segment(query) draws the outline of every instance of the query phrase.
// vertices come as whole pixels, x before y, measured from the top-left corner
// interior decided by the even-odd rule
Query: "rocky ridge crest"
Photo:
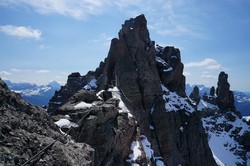
[[[64,138],[59,139],[62,136],[51,117],[42,109],[27,103],[22,99],[20,95],[10,91],[5,83],[0,78],[0,165],[8,166],[17,165],[21,165],[45,147],[58,139],[56,143],[43,154],[39,157],[35,159],[29,164],[38,166],[51,165],[93,165],[94,151],[95,150],[88,145],[83,143],[82,144],[78,144],[68,141]]]

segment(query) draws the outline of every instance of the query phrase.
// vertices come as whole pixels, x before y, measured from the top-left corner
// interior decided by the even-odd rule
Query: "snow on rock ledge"
[[[75,109],[83,109],[92,107],[92,104],[87,103],[82,101],[83,102],[81,102],[74,106]]]
[[[187,97],[183,97],[179,96],[176,92],[172,92],[167,89],[164,85],[162,85],[162,89],[164,93],[163,96],[163,98],[165,102],[165,107],[167,112],[172,111],[186,110],[187,111],[191,113],[195,111],[191,104],[189,104],[193,102]]]

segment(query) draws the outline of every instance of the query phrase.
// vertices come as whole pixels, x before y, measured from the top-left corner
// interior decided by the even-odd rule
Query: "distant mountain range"
[[[61,86],[60,84],[55,81],[52,82],[46,85],[44,85],[38,86],[38,85],[26,82],[14,83],[8,80],[5,80],[5,82],[11,90],[15,91],[16,93],[20,93],[23,98],[28,102],[35,105],[41,106],[48,105],[48,102],[54,94],[56,90],[60,90]],[[250,116],[250,92],[246,92],[234,91],[235,104],[236,108],[237,111],[241,112],[242,116]],[[188,96],[193,90],[193,87],[196,86],[199,88],[199,93],[201,97],[204,93],[205,93],[209,94],[210,90],[210,88],[209,88],[204,85],[194,85],[186,84],[186,92]]]
[[[234,95],[235,103],[236,110],[240,112],[242,116],[250,116],[250,92],[247,92],[233,91]],[[188,96],[193,90],[193,87],[196,86],[199,88],[199,93],[201,97],[204,93],[205,93],[209,94],[210,90],[210,88],[209,88],[204,85],[194,85],[186,84],[186,92]]]
[[[23,98],[25,100],[30,103],[35,105],[40,106],[48,105],[48,102],[54,94],[57,89],[58,91],[61,87],[61,85],[55,81],[52,82],[46,85],[44,85],[38,86],[38,85],[26,82],[14,83],[8,80],[4,80],[4,82],[8,85],[9,89],[10,89],[15,92],[20,94]]]

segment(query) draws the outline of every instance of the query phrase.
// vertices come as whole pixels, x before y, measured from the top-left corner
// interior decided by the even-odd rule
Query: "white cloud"
[[[0,26],[0,31],[10,36],[12,36],[17,37],[22,39],[25,38],[29,39],[40,40],[41,38],[42,33],[41,31],[37,29],[33,29],[29,27],[20,26],[18,27],[19,26],[7,25],[3,25],[5,26]]]
[[[212,79],[216,79],[217,77],[217,76],[210,74],[203,74],[202,73],[201,78]]]
[[[108,1],[100,0],[72,0],[74,1],[66,0],[2,0],[4,1],[0,3],[0,5],[8,6],[21,6],[26,5],[26,7],[29,7],[37,12],[41,14],[57,14],[65,16],[71,17],[78,20],[85,19],[87,15],[91,14],[94,15],[99,13],[102,11],[103,7]]]
[[[113,11],[118,14],[121,13],[130,17],[135,17],[136,15],[144,13],[147,17],[147,18],[151,20],[148,26],[157,33],[161,35],[182,36],[189,36],[201,38],[205,38],[207,33],[204,33],[199,23],[195,23],[192,15],[197,15],[197,13],[201,13],[202,11],[193,10],[188,12],[187,5],[191,5],[187,1],[181,0],[152,0],[148,1],[136,0],[118,0],[114,1],[108,0],[72,0],[74,1],[66,0],[2,0],[0,3],[0,5],[7,7],[8,6],[16,6],[30,9],[35,11],[38,13],[47,15],[50,14],[54,14],[61,15],[73,18],[79,20],[87,19],[86,18],[91,15],[96,15],[108,12]]]
[[[40,70],[36,71],[36,73],[47,74],[45,73],[50,73],[52,71],[46,70]]]
[[[191,76],[192,74],[189,72],[185,72],[184,70],[183,75],[185,75],[187,78],[187,76]]]
[[[201,61],[187,63],[183,66],[185,66],[185,68],[193,68],[191,67],[195,68],[193,67],[204,68],[210,70],[218,70],[222,69],[221,63],[220,65],[216,60],[208,58],[205,59]]]
[[[7,71],[0,71],[0,74],[5,75],[11,75],[13,74]]]
[[[32,72],[32,70],[28,69],[19,69],[13,68],[11,69],[10,70],[10,71],[15,73],[18,72]]]

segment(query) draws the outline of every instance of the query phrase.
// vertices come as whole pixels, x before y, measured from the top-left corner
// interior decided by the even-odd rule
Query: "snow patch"
[[[83,109],[92,107],[92,104],[87,103],[82,101],[83,102],[81,102],[74,106],[75,109]]]
[[[119,99],[119,106],[118,104],[119,108],[119,113],[127,113],[129,118],[133,117],[133,116],[130,112],[129,110],[124,103],[121,98],[121,94],[119,89],[116,87],[112,87],[114,88],[109,88],[108,91],[112,92],[112,96],[115,98]]]
[[[168,66],[169,65],[165,62],[166,61],[161,58],[157,56],[156,57],[156,61],[163,64],[164,66]]]
[[[168,68],[163,70],[164,72],[168,72],[173,70],[173,68],[171,67]]]
[[[97,80],[96,79],[92,79],[88,84],[84,86],[84,89],[89,90],[93,90],[91,89],[97,88],[96,82]]]
[[[182,133],[184,130],[184,129],[181,125],[180,130]]]
[[[195,111],[193,107],[189,104],[191,102],[189,98],[187,97],[183,97],[179,96],[176,92],[172,92],[167,89],[164,85],[162,85],[162,89],[164,93],[163,96],[164,101],[165,99],[165,105],[166,111],[174,111],[185,110],[191,113]]]
[[[141,135],[141,140],[142,138],[141,142],[145,153],[148,159],[151,159],[153,156],[154,151],[151,149],[151,144],[148,140],[145,135]]]
[[[242,118],[246,120],[246,121],[250,121],[250,116],[243,116]]]
[[[129,155],[130,160],[134,161],[140,156],[141,156],[142,153],[140,149],[140,145],[139,141],[133,141],[131,145],[131,149],[133,152],[134,153],[130,154]]]
[[[142,155],[143,153],[144,152],[149,162],[152,159],[154,159],[156,163],[156,166],[165,166],[165,165],[163,161],[162,157],[154,157],[154,152],[151,148],[151,143],[150,143],[145,135],[141,135],[139,140],[132,141],[131,147],[130,149],[134,152],[131,154],[129,154],[129,159],[126,161],[133,165],[139,165],[136,163],[136,159]]]
[[[61,119],[55,122],[55,123],[58,127],[63,128],[70,128],[70,124],[71,122],[67,119]]]
[[[201,99],[198,105],[197,106],[197,110],[201,111],[205,109],[218,110],[219,109],[218,106],[212,104],[207,102],[202,99]]]

